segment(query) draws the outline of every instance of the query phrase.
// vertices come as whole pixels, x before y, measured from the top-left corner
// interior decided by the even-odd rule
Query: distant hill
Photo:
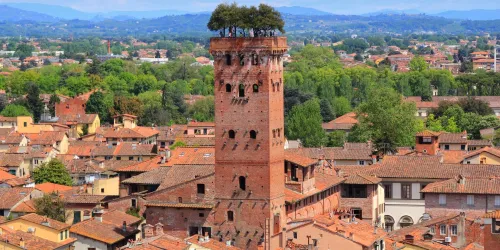
[[[276,8],[279,12],[288,14],[297,15],[309,15],[313,16],[320,15],[332,15],[332,13],[327,12],[318,10],[313,8],[302,7],[298,6],[293,6],[289,7],[286,6],[282,7],[278,7]]]
[[[386,15],[397,15],[408,14],[412,15],[417,14],[421,14],[425,12],[419,10],[413,9],[401,10],[387,9],[383,9],[385,10],[381,10],[373,12],[362,14],[362,16],[371,17],[369,16]]]
[[[500,19],[500,9],[492,10],[476,9],[476,10],[454,11],[447,11],[435,14],[434,15],[436,16],[453,19],[475,20],[496,20]]]
[[[5,3],[5,5],[22,10],[35,12],[51,16],[62,19],[67,19],[71,20],[72,19],[89,20],[93,18],[98,14],[94,13],[90,13],[79,11],[69,7],[54,5],[35,3]]]
[[[58,19],[51,16],[35,12],[23,10],[7,6],[8,5],[0,5],[0,21],[14,22],[23,21],[49,22],[54,22],[58,21]]]

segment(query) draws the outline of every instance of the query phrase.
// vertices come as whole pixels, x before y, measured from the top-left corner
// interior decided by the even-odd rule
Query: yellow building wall
[[[98,179],[94,181],[92,189],[92,194],[97,195],[115,195],[115,196],[119,195],[119,177],[112,177],[114,178],[104,179]]]
[[[19,230],[24,232],[28,232],[28,228],[35,228],[35,230],[34,235],[56,243],[63,241],[67,239],[65,233],[63,233],[63,240],[61,240],[60,235],[60,233],[70,229],[68,228],[64,230],[57,230],[43,226],[39,224],[34,223],[21,219],[17,219],[15,220],[9,221],[3,224],[4,225],[9,227],[15,230]],[[69,231],[68,233],[68,238],[69,236]]]
[[[478,155],[473,156],[468,158],[464,160],[464,163],[470,162],[470,164],[479,164],[481,163],[481,159],[486,158],[486,162],[483,162],[483,164],[496,165],[500,165],[500,158],[491,154],[486,152],[483,152]]]
[[[18,116],[17,119],[17,132],[20,133],[40,133],[40,131],[54,131],[54,129],[52,125],[48,124],[34,124],[32,117],[28,116]]]
[[[60,154],[66,154],[68,150],[69,146],[69,140],[67,135],[65,135],[61,142],[59,144],[58,149]]]
[[[20,247],[16,247],[14,246],[10,243],[6,243],[2,241],[0,241],[0,249],[5,250],[18,250],[23,248]]]

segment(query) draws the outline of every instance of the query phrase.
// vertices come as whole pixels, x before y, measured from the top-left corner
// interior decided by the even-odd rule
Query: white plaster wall
[[[386,210],[385,215],[389,215],[393,217],[395,221],[394,230],[398,229],[400,228],[399,221],[403,215],[410,216],[415,224],[417,223],[420,218],[425,212],[425,200],[386,200]]]
[[[74,243],[75,249],[73,250],[88,250],[88,248],[94,248],[97,250],[107,250],[107,246],[105,243],[94,240],[86,237],[80,236],[81,235],[71,233],[70,236],[77,239],[78,240]]]

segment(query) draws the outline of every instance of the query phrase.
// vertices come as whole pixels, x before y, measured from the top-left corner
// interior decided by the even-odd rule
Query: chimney
[[[123,221],[122,227],[122,231],[125,232],[127,231],[127,225],[126,221]]]
[[[97,221],[102,222],[103,208],[101,205],[97,205],[94,209],[94,219]]]
[[[164,233],[163,228],[163,224],[159,223],[157,223],[156,225],[155,223],[156,231],[156,235],[163,235]]]
[[[19,242],[19,246],[23,249],[25,249],[25,242],[23,238],[21,237]]]
[[[45,226],[50,227],[50,223],[47,218],[46,216],[43,221],[42,220],[41,225]]]
[[[150,224],[146,224],[145,226],[144,224],[143,231],[144,229],[144,234],[145,238],[149,238],[154,236],[154,226]]]
[[[204,237],[205,242],[209,242],[210,239],[209,236],[208,232],[205,232]]]

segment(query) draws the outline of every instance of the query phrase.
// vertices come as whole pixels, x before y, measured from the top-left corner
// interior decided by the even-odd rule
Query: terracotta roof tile
[[[59,243],[56,243],[34,235],[30,233],[25,232],[18,230],[14,230],[9,227],[5,226],[0,226],[2,230],[2,236],[1,234],[0,239],[10,245],[15,249],[20,249],[21,238],[24,242],[25,246],[24,244],[25,249],[50,250],[58,249],[69,245],[77,240],[73,238],[68,238],[68,239]]]
[[[492,146],[492,142],[488,140],[467,140],[468,147],[469,146]]]
[[[149,160],[143,161],[136,164],[115,169],[116,172],[146,172],[151,171],[160,167],[162,158],[160,155]]]
[[[29,140],[29,144],[32,145],[51,145],[55,143],[55,142],[59,142],[63,140],[66,135],[66,132],[62,131],[43,131],[43,132],[36,134],[38,133],[26,133],[25,135]]]
[[[467,153],[466,151],[458,150],[443,150],[445,151],[440,151],[440,153],[443,157],[443,163],[461,163],[463,159],[464,155],[468,154]]]
[[[211,147],[189,148],[191,147],[179,147],[172,151],[171,152],[171,157],[167,161],[166,166],[181,165],[215,165],[215,148]]]
[[[148,138],[159,134],[161,132],[160,131],[154,128],[146,127],[139,127],[139,126],[132,129],[128,128],[115,128],[109,129],[102,135],[106,138]]]
[[[19,187],[15,187],[13,188],[0,188],[0,209],[10,209],[18,203],[24,199],[29,199],[29,197],[34,189],[33,188]]]
[[[33,200],[29,200],[18,204],[18,205],[11,210],[11,212],[22,213],[35,213],[36,211]]]
[[[480,154],[484,152],[486,152],[497,157],[500,157],[500,150],[492,147],[490,147],[489,146],[470,152],[462,157],[462,160],[466,160],[466,159],[476,155]]]
[[[381,182],[383,180],[374,176],[367,175],[361,174],[356,174],[354,175],[350,175],[346,177],[345,184],[367,184],[365,185],[377,184]]]
[[[164,235],[143,239],[140,244],[136,244],[133,248],[135,250],[162,250],[166,249],[171,250],[182,250],[189,249],[189,245],[184,240],[168,235],[164,234]],[[126,247],[124,250],[127,249]]]
[[[144,172],[140,174],[124,180],[121,182],[124,184],[139,184],[150,185],[152,184],[157,185],[161,184],[168,175],[169,172],[172,167],[159,167],[150,171]]]
[[[215,165],[173,165],[170,169],[165,177],[161,183],[158,189],[159,190],[172,187],[192,180],[208,176],[215,174]]]
[[[55,192],[57,192],[56,193],[65,191],[72,190],[72,187],[48,182],[44,183],[35,185],[35,189],[39,190],[47,194],[49,194]]]
[[[443,133],[439,135],[439,142],[441,143],[460,144],[466,144],[467,142],[467,134],[465,133]]]
[[[431,183],[426,186],[421,192],[426,193],[447,193],[470,194],[500,194],[500,178],[476,178],[462,177],[458,177],[452,179]]]
[[[288,161],[300,166],[305,167],[318,163],[318,160],[315,160],[305,156],[289,151],[285,151],[284,157],[285,155],[285,161]]]
[[[66,224],[66,223],[51,219],[44,216],[39,215],[35,213],[30,213],[17,218],[15,219],[18,220],[23,220],[37,224],[54,229],[59,231],[70,227],[70,225]],[[48,222],[48,224],[41,224],[44,222]]]
[[[482,216],[482,218],[489,218],[500,219],[500,210],[496,210],[496,211],[489,212]]]
[[[322,129],[333,130],[348,130],[358,123],[358,121],[356,117],[356,113],[352,112],[345,114],[327,123],[323,123],[322,127],[324,128]]]
[[[65,114],[61,115],[58,115],[59,120],[56,122],[58,123],[66,125],[71,124],[92,124],[98,116],[97,114]]]
[[[428,130],[423,130],[425,131],[419,132],[415,135],[417,136],[432,137],[438,136],[442,133],[440,132],[436,132]]]
[[[0,170],[0,181],[3,181],[11,179],[17,178],[17,177],[5,171]]]
[[[500,176],[500,166],[496,165],[485,165],[479,164],[475,165],[463,164],[445,164],[440,162],[441,158],[438,156],[385,156],[381,163],[359,169],[358,173],[372,174],[380,178],[414,178],[437,179],[447,179],[454,178],[459,175],[471,177],[471,176],[487,178],[491,177]]]
[[[115,226],[120,227],[122,226],[124,221],[125,221],[127,225],[132,225],[137,224],[142,221],[141,220],[140,218],[133,216],[118,210],[112,210],[104,213],[102,216],[103,221],[107,223],[117,225]]]
[[[234,246],[228,246],[224,243],[226,242],[219,242],[218,240],[214,240],[212,239],[206,242],[201,242],[198,240],[199,236],[198,235],[194,235],[186,239],[186,241],[200,246],[207,249],[216,250],[218,250],[235,249],[233,250],[242,249]]]
[[[97,204],[105,200],[106,196],[97,195],[77,194],[70,194],[72,195],[67,195],[63,196],[63,200],[67,203],[76,204]]]
[[[121,225],[120,226],[104,221],[100,222],[92,218],[71,226],[70,232],[76,234],[108,244],[113,244],[119,241],[123,240],[136,234],[140,231],[139,230],[129,227],[124,231]]]
[[[340,160],[371,160],[372,150],[369,148],[353,148],[353,149],[337,147],[326,147],[324,148],[305,148],[287,149],[286,152],[290,152],[314,159]]]
[[[96,157],[103,156],[135,156],[139,155],[146,156],[153,156],[157,154],[154,151],[156,145],[150,144],[142,144],[127,142],[122,142],[115,146],[110,145],[106,145],[98,146],[93,149],[91,154]]]

